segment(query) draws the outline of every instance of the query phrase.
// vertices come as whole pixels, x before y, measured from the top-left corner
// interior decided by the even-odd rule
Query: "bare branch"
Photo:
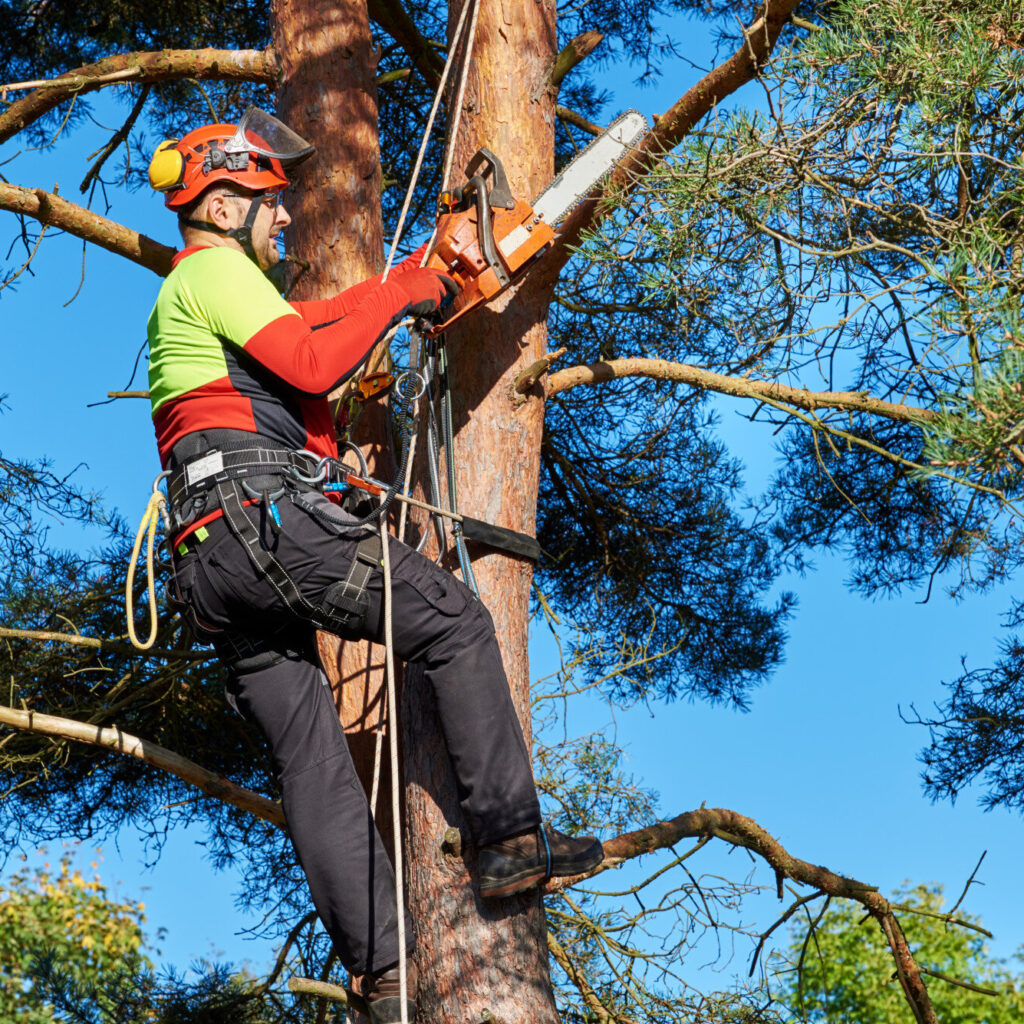
[[[987,849],[982,853],[974,869],[968,879],[959,898],[949,912],[950,915],[954,914],[961,904],[966,896],[972,884],[974,884],[978,872],[987,854]]]
[[[730,395],[761,400],[771,400],[811,411],[830,408],[865,412],[901,422],[921,423],[931,421],[935,414],[927,409],[893,403],[872,397],[865,392],[815,392],[775,382],[727,376],[692,365],[654,359],[632,358],[613,360],[568,368],[549,375],[546,384],[546,394],[550,396],[580,385],[602,383],[621,378],[637,376],[682,382],[695,387]]]
[[[990,939],[994,939],[994,933],[971,921],[956,917],[952,911],[944,913],[929,911],[912,905],[900,903],[891,903],[892,908],[899,911],[924,917],[928,917],[944,921],[948,925],[953,925],[978,932]]]
[[[222,50],[218,49],[170,50],[112,55],[94,63],[77,68],[43,85],[9,107],[0,117],[0,143],[5,141],[70,97],[94,91],[115,82],[134,81],[149,83],[182,78],[260,82],[270,85],[275,83],[278,72],[276,59],[272,49],[262,50]]]
[[[924,974],[936,978],[954,986],[988,996],[997,997],[1001,994],[998,990],[982,987],[950,976],[938,971],[924,967],[919,967],[920,971]]]
[[[25,732],[67,739],[112,750],[136,758],[173,775],[213,797],[281,828],[285,827],[284,813],[279,804],[235,784],[168,749],[123,732],[117,727],[104,728],[60,717],[0,706],[0,723]]]
[[[0,86],[0,100],[6,101],[7,93],[11,91],[28,91],[59,86],[83,86],[87,84],[101,85],[112,84],[131,80],[138,72],[138,66],[133,66],[122,70],[96,76],[77,75],[70,73],[53,78],[7,83]]]
[[[601,134],[603,128],[599,125],[586,119],[574,111],[562,106],[556,106],[556,116],[566,123],[571,124],[596,137]]]
[[[315,979],[299,977],[291,977],[288,982],[288,987],[290,991],[296,994],[312,995],[320,997],[345,1006],[349,1004],[349,993],[345,988],[331,983]]]
[[[30,216],[44,224],[53,226],[131,260],[161,276],[169,274],[174,249],[89,210],[42,189],[29,189],[0,181],[0,209]]]
[[[143,109],[151,90],[151,85],[147,83],[142,89],[126,120],[104,147],[80,184],[79,189],[81,193],[85,193],[92,181],[98,177],[106,161],[128,137]]]
[[[604,37],[602,33],[595,31],[589,31],[581,34],[570,41],[556,57],[553,63],[548,82],[549,88],[556,94],[562,82],[568,73],[580,63],[602,42]]]
[[[513,391],[518,395],[522,396],[531,391],[540,379],[548,370],[552,363],[566,353],[567,349],[565,346],[546,354],[517,376],[513,385]]]
[[[367,8],[370,19],[396,40],[429,86],[437,89],[445,62],[436,48],[419,31],[401,2],[397,0],[368,0]]]
[[[635,831],[626,833],[604,843],[605,859],[591,875],[553,880],[545,886],[545,893],[555,893],[580,881],[647,853],[672,846],[681,839],[712,836],[760,855],[778,874],[832,896],[853,900],[861,904],[879,924],[888,941],[901,985],[918,1024],[938,1024],[938,1020],[916,963],[892,907],[875,887],[835,873],[828,869],[796,858],[754,821],[731,810],[703,807]]]
[[[69,645],[130,655],[138,655],[138,650],[129,644],[75,634],[68,634],[51,631],[43,631],[0,627],[0,639],[24,639],[45,642],[55,642]],[[215,656],[210,652],[178,651],[152,648],[146,652],[146,657],[163,657],[194,661],[208,660]]]
[[[576,963],[549,929],[547,933],[547,941],[548,949],[554,959],[559,965],[579,992],[594,1020],[598,1024],[613,1024],[616,1019],[607,1010],[602,1003],[600,998],[590,985]]]

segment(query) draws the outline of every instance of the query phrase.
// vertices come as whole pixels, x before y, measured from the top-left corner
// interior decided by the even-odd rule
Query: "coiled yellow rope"
[[[158,623],[154,577],[154,558],[155,536],[159,518],[166,504],[166,498],[158,489],[159,477],[158,477],[135,538],[127,573],[125,592],[125,598],[128,635],[133,646],[142,652],[154,646],[158,629]],[[148,602],[150,625],[150,634],[145,642],[140,642],[136,633],[134,623],[133,586],[136,567],[142,544],[143,536],[148,534],[146,558]]]

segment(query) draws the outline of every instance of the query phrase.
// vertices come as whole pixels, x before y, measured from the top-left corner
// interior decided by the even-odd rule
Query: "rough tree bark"
[[[419,1020],[432,1024],[481,1019],[486,1008],[500,1020],[555,1021],[542,907],[538,896],[487,907],[474,895],[464,862],[440,850],[446,825],[462,823],[448,759],[429,697],[413,675],[406,689],[404,713],[409,726],[403,737],[410,906],[416,925],[421,983]],[[375,73],[376,63],[364,0],[347,0],[327,10],[313,0],[278,0],[274,7],[274,47],[282,64],[279,110],[283,119],[318,144],[317,154],[302,167],[289,198],[294,221],[289,247],[312,265],[296,286],[296,298],[330,294],[381,269],[382,251]],[[512,379],[545,351],[546,293],[525,300],[510,296],[450,338],[453,367],[460,501],[470,513],[527,533],[534,529],[542,416],[540,399],[514,410],[508,400]],[[482,0],[455,166],[462,166],[479,146],[487,145],[504,157],[515,192],[532,198],[553,172],[554,100],[547,85],[556,49],[554,2],[519,5]],[[477,554],[476,569],[484,598],[494,617],[517,706],[529,736],[527,630],[530,566],[502,556]],[[372,732],[380,704],[377,656],[364,645],[336,645],[324,637],[321,646],[357,763],[364,773],[371,762]],[[359,425],[364,439],[384,437],[384,424],[364,416]],[[452,4],[452,27],[460,10]]]
[[[446,826],[462,823],[452,776],[430,699],[411,670],[404,696],[403,764],[408,823],[406,845],[410,858],[409,903],[416,924],[421,985],[421,1019],[430,1024],[458,1024],[482,1020],[486,1009],[498,1020],[546,1024],[557,1020],[550,985],[545,920],[538,895],[484,905],[469,882],[475,870],[475,855],[464,827],[461,856],[441,850]],[[448,334],[453,386],[459,506],[468,514],[526,533],[534,533],[543,403],[535,398],[515,409],[509,399],[515,375],[542,355],[546,346],[545,318],[550,294],[533,292],[528,297],[510,294]],[[486,145],[503,159],[514,194],[532,198],[553,175],[555,101],[547,85],[556,51],[554,0],[523,4],[500,0],[482,0],[455,157],[456,174],[478,148]],[[528,600],[532,569],[528,563],[490,552],[471,551],[482,598],[493,616],[514,699],[529,742]],[[461,5],[451,4],[449,32],[454,28]]]
[[[288,239],[290,251],[311,264],[297,281],[291,297],[300,299],[329,296],[382,270],[383,246],[376,78],[377,50],[372,38],[365,0],[344,0],[328,7],[314,0],[277,0],[273,7],[275,52],[279,53],[282,79],[278,94],[278,108],[283,120],[316,145],[317,153],[300,167],[287,197],[293,220]],[[366,643],[342,643],[329,634],[319,634],[319,646],[360,776],[369,791],[373,760],[373,734],[380,708],[382,653]],[[377,464],[385,455],[387,430],[382,407],[369,405],[358,427],[374,472],[387,477],[390,469]],[[383,798],[377,816],[384,824],[390,819],[387,800]],[[390,792],[386,770],[381,794]],[[390,847],[390,831],[386,825],[381,830]]]
[[[413,675],[406,690],[404,749],[410,901],[417,932],[421,987],[419,1020],[433,1024],[480,1019],[487,1008],[500,1020],[556,1021],[548,974],[544,918],[539,896],[485,907],[473,893],[464,863],[440,850],[445,827],[461,821],[448,759],[429,697]],[[278,0],[274,7],[274,42],[283,73],[278,99],[281,118],[318,144],[317,154],[302,167],[288,200],[294,219],[288,245],[312,266],[297,283],[296,297],[328,295],[379,270],[382,256],[375,77],[376,63],[364,2],[349,0],[327,10],[313,0]],[[547,297],[533,295],[528,302],[511,297],[451,338],[461,501],[471,513],[519,530],[533,532],[543,404],[537,399],[514,411],[507,398],[514,375],[544,352]],[[553,172],[554,101],[546,85],[556,50],[554,2],[521,5],[482,0],[456,163],[460,167],[479,146],[488,145],[504,156],[514,190],[532,197]],[[530,566],[495,554],[475,561],[483,597],[494,615],[517,706],[529,736],[527,634]],[[379,708],[378,657],[364,645],[337,645],[322,637],[321,646],[358,767],[365,773],[372,762],[372,730]],[[384,424],[364,416],[360,424],[364,439],[384,437]]]

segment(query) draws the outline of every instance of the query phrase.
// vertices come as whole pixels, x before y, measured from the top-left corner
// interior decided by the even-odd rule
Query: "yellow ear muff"
[[[179,140],[175,139],[169,139],[161,143],[157,148],[150,162],[148,170],[149,181],[152,188],[157,191],[164,192],[170,191],[181,186],[183,182],[186,161],[184,155],[176,148]]]

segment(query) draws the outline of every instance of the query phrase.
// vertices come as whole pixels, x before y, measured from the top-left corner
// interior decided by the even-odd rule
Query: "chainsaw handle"
[[[489,169],[493,179],[493,186],[487,196],[489,203],[493,206],[500,206],[511,211],[515,206],[515,201],[510,190],[505,170],[501,161],[492,151],[485,147],[480,147],[465,168],[466,179],[472,179],[477,176],[483,177]]]
[[[477,234],[481,253],[497,277],[500,284],[505,287],[510,281],[509,275],[499,254],[494,237],[490,201],[482,175],[474,175],[465,186],[465,193],[474,192],[477,212]]]

